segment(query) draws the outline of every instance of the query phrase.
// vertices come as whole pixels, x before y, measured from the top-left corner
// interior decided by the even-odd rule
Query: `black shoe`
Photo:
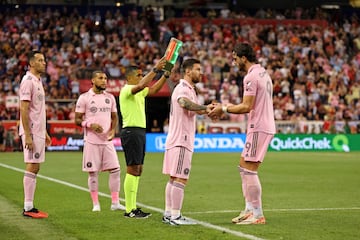
[[[172,219],[168,216],[163,216],[162,218],[162,222],[168,224],[170,224],[171,220]]]
[[[150,214],[152,213],[146,213],[144,212],[139,208],[135,209],[134,208],[131,212],[127,213],[125,211],[124,215],[125,217],[132,218],[147,218],[152,215]]]

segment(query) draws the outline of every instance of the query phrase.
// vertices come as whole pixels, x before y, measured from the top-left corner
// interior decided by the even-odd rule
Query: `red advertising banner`
[[[56,134],[81,134],[83,133],[83,129],[80,127],[75,125],[75,123],[71,121],[48,121],[48,131],[49,135]]]
[[[84,130],[80,127],[75,125],[76,124],[72,121],[63,121],[53,120],[55,121],[50,120],[47,124],[48,124],[47,130],[50,135],[55,134],[82,134]],[[9,121],[4,121],[2,122],[5,129],[6,130],[12,129],[17,130],[19,121],[13,120]]]

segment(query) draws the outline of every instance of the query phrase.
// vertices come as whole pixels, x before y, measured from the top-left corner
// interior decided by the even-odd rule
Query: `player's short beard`
[[[103,91],[107,88],[100,87],[102,86],[95,85],[95,87],[97,90],[98,91]]]

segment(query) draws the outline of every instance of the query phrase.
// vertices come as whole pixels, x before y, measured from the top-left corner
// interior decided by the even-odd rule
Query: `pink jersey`
[[[247,74],[244,78],[244,96],[255,96],[255,102],[253,108],[248,115],[247,132],[263,132],[271,134],[275,134],[275,125],[272,96],[273,90],[272,80],[266,70],[259,64],[254,64],[256,65],[251,66]]]
[[[178,100],[180,97],[184,97],[196,103],[198,103],[197,95],[193,87],[185,80],[181,79],[179,83],[175,88],[172,94],[171,101],[171,105],[169,121],[169,131],[167,136],[166,145],[166,150],[176,146],[182,146],[187,148],[188,150],[193,151],[194,147],[196,124],[196,113],[193,111],[189,111],[183,108],[179,105]]]
[[[29,125],[31,134],[35,135],[41,138],[45,139],[46,131],[46,111],[45,98],[45,94],[41,79],[38,78],[30,72],[28,71],[24,76],[21,81],[19,93],[20,101],[30,101],[29,112]],[[24,133],[24,130],[22,120],[22,116],[20,116],[20,123],[19,134],[21,137]]]
[[[76,112],[84,113],[84,120],[89,123],[96,123],[102,126],[103,129],[103,133],[97,133],[89,128],[84,128],[84,140],[89,142],[93,144],[109,144],[113,142],[107,140],[108,138],[109,132],[111,129],[111,112],[117,112],[117,109],[115,99],[113,95],[104,91],[102,94],[96,94],[91,88],[88,92],[81,94],[76,104]]]

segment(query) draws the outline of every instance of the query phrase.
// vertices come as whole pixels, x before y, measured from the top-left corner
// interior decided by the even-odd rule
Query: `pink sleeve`
[[[252,78],[249,75],[244,78],[244,96],[255,96],[256,94],[257,87],[257,83],[256,79]]]
[[[86,104],[84,95],[80,95],[80,96],[76,104],[76,110],[74,111],[81,113],[85,113],[86,109]]]
[[[27,80],[23,79],[21,83],[19,94],[19,96],[21,101],[25,100],[26,101],[31,101],[32,91],[33,86],[32,85],[32,81]]]

